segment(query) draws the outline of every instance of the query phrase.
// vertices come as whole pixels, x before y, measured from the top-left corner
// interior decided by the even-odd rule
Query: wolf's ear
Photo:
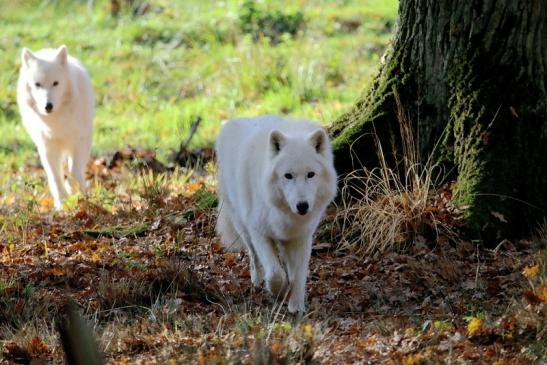
[[[22,63],[25,67],[29,67],[31,61],[35,60],[36,58],[34,54],[27,48],[23,48],[22,53],[21,60],[22,58]]]
[[[274,156],[278,154],[284,146],[286,137],[279,131],[278,130],[274,130],[270,132],[269,139],[270,148]]]
[[[313,146],[317,153],[322,154],[324,154],[328,140],[328,138],[324,129],[320,128],[318,128],[318,129],[311,133],[309,137],[310,144]]]
[[[67,64],[68,54],[67,48],[65,45],[61,45],[57,50],[56,61],[63,66]]]

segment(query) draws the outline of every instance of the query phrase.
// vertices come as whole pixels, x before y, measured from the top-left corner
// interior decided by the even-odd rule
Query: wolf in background
[[[34,53],[25,47],[22,52],[22,61],[17,89],[17,100],[23,124],[37,148],[42,165],[46,173],[49,187],[56,209],[61,209],[63,202],[67,195],[72,193],[77,184],[81,190],[85,190],[85,168],[90,156],[92,140],[92,123],[94,115],[95,101],[91,80],[84,66],[76,59],[68,55],[67,47],[63,45],[57,49],[43,49]],[[66,160],[70,177],[66,181],[62,166]]]

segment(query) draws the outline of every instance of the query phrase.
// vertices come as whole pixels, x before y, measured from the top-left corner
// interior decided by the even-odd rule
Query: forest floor
[[[218,1],[208,0],[138,1],[0,0],[0,47],[3,60],[0,71],[0,364],[65,363],[57,324],[66,314],[72,300],[90,327],[108,364],[287,364],[291,363],[362,364],[541,364],[545,358],[547,335],[547,226],[529,240],[503,241],[491,249],[457,235],[458,210],[450,206],[450,185],[430,191],[424,211],[449,230],[424,229],[410,233],[402,246],[364,255],[346,243],[343,207],[331,207],[315,238],[307,287],[307,313],[301,317],[287,314],[286,305],[274,302],[263,289],[251,287],[246,254],[226,253],[214,233],[216,194],[210,147],[224,119],[270,113],[307,117],[327,125],[354,104],[374,75],[396,27],[397,0]],[[66,44],[70,53],[83,61],[92,76],[97,102],[88,196],[71,196],[62,212],[53,212],[44,174],[32,143],[19,120],[15,92],[22,46],[34,50]],[[175,163],[168,157],[187,139],[189,156],[209,161],[200,168],[165,169]],[[195,120],[203,120],[193,138],[188,138]],[[112,8],[113,3],[126,4],[119,12]]]
[[[416,235],[405,248],[363,257],[339,246],[340,229],[336,207],[331,208],[315,239],[307,288],[307,313],[303,316],[289,315],[285,305],[274,302],[264,290],[251,286],[246,254],[224,252],[214,232],[216,198],[211,163],[203,173],[182,169],[166,174],[155,174],[150,170],[136,170],[136,164],[118,156],[135,157],[128,152],[95,160],[90,166],[94,187],[88,196],[67,201],[65,212],[51,213],[51,201],[42,185],[27,184],[0,198],[0,334],[2,363],[16,364],[63,363],[64,355],[56,325],[70,297],[93,329],[101,351],[109,364],[139,363],[144,364],[212,364],[235,363],[274,364],[300,363],[427,364],[540,364],[545,355],[547,282],[546,236],[539,234],[534,240],[503,241],[493,249],[440,234],[433,238]],[[139,151],[150,162],[153,151]],[[449,199],[448,188],[438,194]],[[35,169],[37,180],[42,171]]]

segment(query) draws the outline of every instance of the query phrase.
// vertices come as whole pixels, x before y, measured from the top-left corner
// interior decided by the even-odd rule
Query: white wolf
[[[312,236],[318,225],[327,206],[336,196],[336,176],[330,142],[324,129],[315,123],[272,116],[233,120],[226,123],[217,139],[216,150],[218,161],[218,185],[219,201],[217,230],[226,248],[239,249],[246,247],[249,255],[252,283],[258,285],[265,279],[267,288],[274,296],[281,297],[290,289],[288,308],[290,312],[304,311],[305,284],[307,276],[312,244]]]
[[[64,45],[56,49],[43,49],[34,53],[24,47],[22,54],[22,63],[18,82],[17,99],[24,126],[37,147],[43,167],[46,173],[50,190],[56,208],[61,209],[64,198],[74,190],[73,180],[65,181],[62,164],[67,161],[70,174],[75,179],[81,190],[85,190],[85,168],[90,156],[92,137],[92,122],[94,115],[95,100],[92,85],[88,74],[83,65],[76,59],[68,55],[67,49]]]

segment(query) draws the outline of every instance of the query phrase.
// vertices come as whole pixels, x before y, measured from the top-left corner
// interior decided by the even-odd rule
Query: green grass
[[[204,122],[192,142],[195,146],[211,145],[223,119],[269,113],[286,114],[314,119],[327,124],[353,104],[378,67],[378,60],[390,37],[396,15],[397,0],[343,1],[262,1],[256,5],[262,15],[303,13],[303,25],[294,36],[281,35],[276,46],[266,38],[256,38],[243,32],[240,16],[244,11],[244,1],[150,1],[150,9],[143,15],[135,15],[126,7],[117,17],[111,16],[108,1],[94,1],[90,7],[87,1],[16,1],[0,0],[2,32],[0,36],[0,50],[3,60],[0,69],[0,167],[9,168],[20,167],[29,162],[36,164],[34,148],[19,120],[15,91],[22,46],[34,50],[66,44],[72,54],[85,63],[92,77],[97,99],[93,154],[98,155],[129,145],[157,149],[162,160],[186,136],[191,120],[199,114]]]

